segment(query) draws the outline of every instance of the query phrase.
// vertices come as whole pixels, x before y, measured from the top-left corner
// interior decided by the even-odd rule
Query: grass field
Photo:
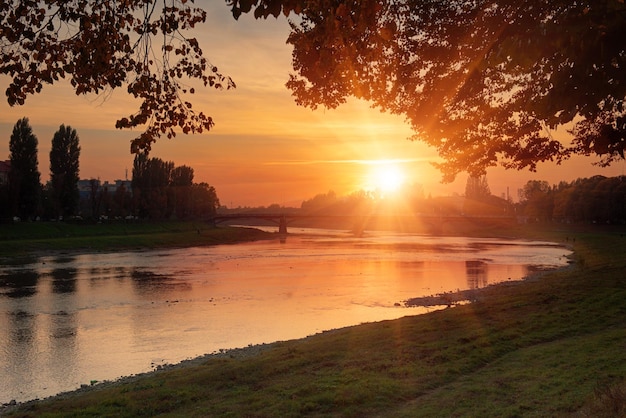
[[[582,416],[587,417],[626,417],[626,230],[622,228],[523,228],[506,233],[571,243],[575,251],[575,264],[569,268],[546,274],[539,279],[491,286],[482,291],[475,302],[428,314],[334,330],[300,340],[275,343],[267,347],[219,357],[209,357],[181,366],[47,400],[5,409],[4,415],[20,417],[83,417],[194,416],[271,417],[326,416],[349,417],[375,416],[388,417],[522,417]]]
[[[122,249],[140,249],[166,247],[178,247],[235,243],[245,241],[270,238],[274,235],[251,228],[222,227],[216,228],[202,222],[168,222],[152,223],[148,222],[114,223],[74,223],[52,222],[24,222],[12,224],[0,224],[0,262],[10,259],[18,259],[38,253],[50,251],[108,251]]]

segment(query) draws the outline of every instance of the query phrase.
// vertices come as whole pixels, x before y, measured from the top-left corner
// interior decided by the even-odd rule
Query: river
[[[456,237],[438,237],[374,231],[359,239],[336,230],[292,229],[286,241],[272,240],[232,245],[114,253],[62,254],[41,257],[28,265],[0,265],[0,404],[50,396],[95,381],[111,380],[220,350],[308,336],[329,329],[423,313],[436,308],[406,308],[402,302],[410,298],[484,286],[502,281],[522,279],[532,268],[556,268],[566,265],[569,251],[561,246],[546,242]]]

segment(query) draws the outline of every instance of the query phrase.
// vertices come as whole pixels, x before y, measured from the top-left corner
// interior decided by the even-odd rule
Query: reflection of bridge
[[[279,234],[287,234],[287,225],[297,220],[313,219],[318,220],[351,221],[354,226],[353,230],[362,231],[366,228],[366,224],[373,220],[385,222],[393,221],[416,222],[440,227],[443,223],[450,222],[470,222],[485,223],[489,222],[508,223],[515,223],[515,218],[510,216],[476,216],[454,215],[429,215],[423,214],[401,215],[382,215],[378,214],[370,215],[343,215],[299,214],[263,213],[234,213],[230,214],[215,215],[208,220],[215,225],[225,222],[248,219],[249,220],[253,219],[269,221],[279,226]]]

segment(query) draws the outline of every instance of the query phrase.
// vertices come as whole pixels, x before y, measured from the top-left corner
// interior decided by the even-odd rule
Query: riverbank
[[[624,414],[626,367],[626,265],[624,228],[539,229],[526,228],[524,237],[570,243],[575,251],[575,265],[568,269],[545,273],[541,279],[487,287],[488,297],[477,297],[474,302],[422,315],[340,329],[297,340],[250,348],[241,352],[228,352],[206,357],[127,380],[5,410],[9,416],[226,416],[619,416]]]
[[[126,250],[140,250],[160,248],[173,248],[234,243],[275,238],[276,235],[253,228],[241,227],[215,227],[203,222],[168,222],[92,223],[34,222],[10,224],[0,224],[0,264],[10,262],[22,262],[26,258],[36,255],[58,252],[92,252]]]

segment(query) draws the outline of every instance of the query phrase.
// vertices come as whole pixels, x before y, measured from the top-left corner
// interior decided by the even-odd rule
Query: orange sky
[[[447,195],[464,192],[466,175],[460,175],[453,184],[440,184],[441,175],[429,164],[437,158],[434,151],[421,143],[408,141],[411,132],[401,117],[383,114],[361,102],[353,101],[335,110],[312,110],[298,107],[284,85],[291,70],[291,49],[285,43],[289,29],[285,19],[257,21],[246,15],[234,22],[224,2],[196,1],[208,11],[208,22],[195,32],[208,59],[237,83],[237,89],[228,91],[199,90],[191,97],[195,108],[213,117],[217,125],[211,132],[196,136],[179,135],[173,140],[161,139],[153,147],[151,156],[195,168],[195,182],[204,181],[214,186],[222,203],[230,207],[277,204],[298,206],[304,200],[333,189],[340,196],[371,185],[372,161],[383,159],[394,160],[404,174],[406,185],[421,184],[427,195]],[[48,179],[50,140],[61,124],[69,125],[77,130],[81,143],[80,178],[123,179],[127,170],[130,179],[133,157],[129,152],[129,142],[138,132],[115,130],[115,121],[136,111],[138,104],[121,89],[108,97],[76,96],[66,82],[53,86],[45,86],[42,93],[28,98],[24,106],[11,108],[4,100],[0,106],[0,159],[9,159],[9,140],[13,125],[20,117],[27,116],[39,140],[39,167],[44,181]],[[606,170],[591,165],[592,159],[580,157],[561,166],[542,164],[537,173],[489,170],[487,178],[493,195],[501,195],[508,190],[516,201],[518,189],[531,179],[547,180],[552,183],[600,174],[611,176],[625,174],[623,161]],[[0,77],[0,87],[3,91],[8,83],[8,77]]]

